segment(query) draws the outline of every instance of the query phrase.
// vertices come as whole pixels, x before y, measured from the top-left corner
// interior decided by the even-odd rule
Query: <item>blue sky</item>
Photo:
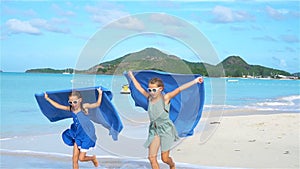
[[[76,67],[80,55],[88,41],[99,31],[121,18],[130,17],[123,29],[143,31],[145,21],[140,21],[133,16],[144,13],[163,13],[159,19],[166,25],[172,25],[175,21],[170,19],[169,15],[185,21],[200,31],[208,40],[214,48],[220,61],[232,55],[241,56],[248,64],[259,65],[284,70],[291,73],[300,72],[300,1],[253,1],[249,0],[241,1],[205,1],[201,0],[179,1],[67,1],[60,0],[52,1],[4,1],[1,4],[1,70],[9,72],[23,72],[27,69],[48,67],[58,69]],[[156,34],[152,35],[145,34],[123,39],[112,47],[110,51],[98,62],[111,60],[148,47],[155,47],[167,53],[176,55],[190,61],[207,61],[196,57],[194,53],[185,46],[178,40]]]

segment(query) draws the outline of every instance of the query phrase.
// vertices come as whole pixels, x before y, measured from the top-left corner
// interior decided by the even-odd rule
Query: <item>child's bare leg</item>
[[[150,162],[152,169],[159,169],[159,165],[157,161],[157,155],[159,148],[160,144],[160,140],[159,136],[156,135],[153,140],[149,147],[149,151],[148,158]]]
[[[98,161],[95,155],[93,156],[94,158],[92,161],[95,167],[98,167],[99,165]]]
[[[75,142],[73,148],[73,152],[72,161],[73,169],[78,169],[79,168],[78,163],[79,156],[80,152],[76,143]]]
[[[98,161],[95,155],[91,156],[86,156],[86,152],[80,152],[79,157],[79,159],[81,162],[92,161],[95,167],[98,167],[99,165]]]
[[[170,169],[175,169],[175,164],[171,157],[169,156],[170,150],[169,151],[163,152],[161,153],[161,157],[162,161],[170,166]]]

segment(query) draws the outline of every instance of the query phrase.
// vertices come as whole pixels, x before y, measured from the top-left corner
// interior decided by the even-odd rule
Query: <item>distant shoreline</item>
[[[271,80],[300,80],[300,77],[294,76],[288,76],[280,78],[262,77],[232,77],[228,76],[220,77],[216,77],[204,76],[202,77],[215,78],[238,79],[254,79]],[[82,75],[117,75],[122,76],[122,74],[104,74],[96,73],[98,74],[92,73],[64,73],[46,72],[14,72],[6,72],[2,71],[1,73],[12,73],[33,74],[53,74],[60,75],[58,74],[67,75],[75,75],[73,74]],[[230,82],[235,82],[233,81],[227,81]]]
[[[27,73],[53,73],[70,74],[74,73],[91,74],[104,74],[108,75],[117,74],[121,74],[125,71],[130,70],[154,70],[173,73],[182,74],[200,74],[204,76],[211,77],[236,77],[259,78],[291,78],[295,79],[295,76],[299,77],[300,73],[292,74],[286,71],[273,68],[265,67],[266,66],[248,64],[242,57],[234,55],[229,56],[222,61],[216,64],[212,64],[203,62],[193,62],[185,60],[180,57],[174,55],[170,55],[165,53],[158,49],[149,47],[139,51],[127,54],[119,58],[109,61],[101,63],[95,64],[94,66],[87,68],[83,70],[78,70],[74,68],[56,69],[44,67],[45,68],[39,68],[31,69],[24,71]]]

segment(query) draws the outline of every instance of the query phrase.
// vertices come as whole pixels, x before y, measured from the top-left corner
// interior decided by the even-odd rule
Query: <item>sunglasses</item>
[[[156,93],[159,89],[160,87],[156,88],[148,88],[148,92],[151,92]]]
[[[78,100],[80,99],[72,101],[68,101],[68,102],[70,105],[74,104],[78,104]]]

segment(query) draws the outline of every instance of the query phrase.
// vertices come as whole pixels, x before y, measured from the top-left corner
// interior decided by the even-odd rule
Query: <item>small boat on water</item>
[[[123,85],[121,90],[120,93],[123,94],[130,94],[130,92],[129,85],[127,84],[125,85]]]
[[[236,79],[228,79],[227,82],[238,82],[238,80]]]
[[[73,70],[69,68],[65,70],[62,74],[68,75],[69,74],[75,74],[72,72]]]

